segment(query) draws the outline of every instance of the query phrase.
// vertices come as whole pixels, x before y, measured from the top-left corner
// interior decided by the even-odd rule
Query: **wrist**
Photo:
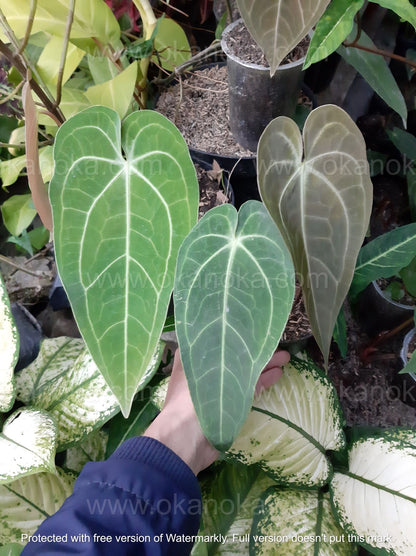
[[[188,465],[195,475],[208,466],[218,457],[218,453],[205,437],[201,429],[198,421],[193,411],[187,413],[170,410],[169,408],[164,408],[144,433],[144,435],[155,439],[162,443],[170,449]]]

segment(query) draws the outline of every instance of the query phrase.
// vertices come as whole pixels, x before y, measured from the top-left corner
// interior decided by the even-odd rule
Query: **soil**
[[[199,219],[211,208],[230,202],[222,187],[222,172],[219,167],[211,170],[204,170],[199,164],[195,164],[200,193],[199,210]]]
[[[379,335],[375,338],[370,338],[363,333],[358,323],[353,319],[347,306],[345,307],[347,326],[348,348],[347,358],[343,359],[334,345],[331,353],[328,373],[334,384],[338,394],[345,417],[347,426],[355,425],[377,427],[404,426],[416,426],[416,384],[402,381],[403,375],[398,374],[402,367],[400,356],[400,350],[406,330],[383,341],[383,334]]]
[[[311,331],[309,320],[306,314],[301,289],[297,283],[296,287],[294,300],[287,324],[281,338],[281,342],[285,343],[298,341],[310,337]]]
[[[234,28],[232,34],[228,38],[227,46],[234,55],[245,62],[259,65],[265,67],[270,67],[261,48],[257,44],[254,40],[243,22],[242,22]],[[297,61],[306,56],[310,41],[309,37],[305,37],[283,60],[281,64],[282,65]]]
[[[161,94],[157,103],[156,110],[168,117],[179,128],[189,147],[216,154],[237,157],[254,157],[256,153],[244,148],[235,141],[229,126],[229,103],[227,73],[227,67],[223,66],[215,66],[191,73],[189,77],[172,86]],[[309,99],[306,99],[302,91],[298,103],[308,105]]]

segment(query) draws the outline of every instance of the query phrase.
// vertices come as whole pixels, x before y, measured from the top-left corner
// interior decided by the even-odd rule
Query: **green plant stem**
[[[23,150],[26,148],[25,143],[17,144],[0,142],[0,148],[12,148],[23,149]],[[48,139],[37,144],[40,148],[41,147],[54,144],[52,139]]]
[[[63,74],[64,72],[66,59],[68,48],[69,39],[74,17],[75,1],[77,0],[71,0],[68,13],[66,24],[65,32],[62,49],[60,64],[58,74],[56,94],[56,99],[54,105],[56,107],[58,107],[61,101],[62,93]]]
[[[34,21],[35,14],[37,7],[37,0],[31,0],[30,11],[27,25],[25,35],[21,44],[18,51],[18,55],[21,55],[26,47],[28,43],[32,29]]]
[[[40,276],[39,273],[34,272],[29,270],[22,266],[15,263],[15,262],[8,258],[2,255],[0,255],[0,261],[1,261],[21,271],[33,276],[38,277]]]

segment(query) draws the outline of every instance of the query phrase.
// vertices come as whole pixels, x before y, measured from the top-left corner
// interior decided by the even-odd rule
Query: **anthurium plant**
[[[183,361],[195,407],[205,434],[225,456],[201,478],[206,502],[200,538],[221,534],[225,544],[196,543],[195,554],[222,553],[295,553],[301,543],[312,553],[354,554],[358,543],[377,553],[405,554],[416,546],[412,523],[416,500],[412,480],[416,451],[413,430],[357,435],[346,441],[343,418],[336,393],[325,373],[308,360],[292,359],[278,384],[254,398],[254,386],[263,367],[277,345],[293,301],[295,262],[306,260],[303,270],[324,256],[315,246],[325,232],[325,251],[343,252],[353,266],[366,221],[369,186],[361,136],[345,114],[332,106],[319,108],[306,123],[303,142],[286,118],[275,121],[262,140],[263,178],[260,185],[266,204],[250,200],[238,210],[226,205],[213,209],[196,224],[198,193],[195,172],[185,143],[174,125],[158,113],[140,110],[122,120],[113,109],[96,106],[80,112],[60,127],[54,147],[55,171],[50,187],[57,265],[84,339],[45,339],[37,360],[13,377],[16,342],[10,315],[5,309],[3,329],[14,347],[3,381],[9,394],[4,406],[5,418],[0,439],[8,455],[0,476],[1,544],[19,543],[53,512],[70,492],[75,477],[85,463],[107,457],[125,438],[142,433],[158,411],[166,386],[157,372],[162,348],[160,341],[172,287],[174,291],[176,327]],[[351,278],[341,257],[338,269],[327,268],[339,278],[331,284],[331,296],[340,300]],[[292,198],[301,200],[299,241],[295,242],[288,215],[293,215]],[[338,306],[330,305],[329,313],[316,319],[328,333]],[[374,512],[362,511],[362,498],[374,500]],[[341,172],[340,160],[353,162],[351,175]],[[276,132],[284,149],[273,154]],[[224,505],[232,501],[232,511],[225,516]],[[61,453],[59,468],[54,461],[55,451]],[[396,469],[395,482],[391,482],[391,468]]]

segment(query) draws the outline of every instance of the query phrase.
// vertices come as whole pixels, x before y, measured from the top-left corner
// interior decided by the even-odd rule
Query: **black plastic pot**
[[[245,62],[239,58],[230,50],[228,41],[235,28],[241,24],[241,19],[230,24],[223,33],[221,44],[224,52],[227,56],[227,68],[229,88],[230,116],[230,127],[236,141],[244,147],[256,152],[259,138],[264,129],[271,120],[278,116],[293,116],[302,82],[304,58],[281,66],[277,70],[273,77],[270,77],[270,68],[251,63]]]
[[[384,330],[391,330],[413,316],[415,306],[401,304],[390,299],[385,295],[375,280],[368,286],[360,296],[356,311],[357,317],[364,331],[371,336],[373,336]]]

